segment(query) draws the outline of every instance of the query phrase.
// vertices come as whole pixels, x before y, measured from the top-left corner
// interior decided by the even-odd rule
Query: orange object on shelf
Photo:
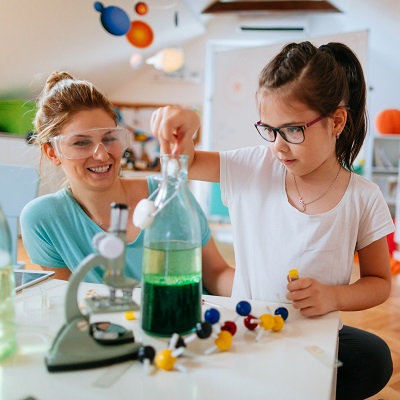
[[[379,113],[376,117],[375,121],[375,125],[378,132],[382,134],[400,134],[400,110],[396,109],[385,109]]]
[[[396,260],[392,257],[390,259],[390,266],[391,274],[394,275],[399,274],[400,272],[400,261]]]

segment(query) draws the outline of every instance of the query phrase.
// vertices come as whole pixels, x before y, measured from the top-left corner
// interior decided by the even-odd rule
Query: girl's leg
[[[348,326],[344,326],[339,332],[339,344],[338,359],[344,363],[342,367],[338,368],[336,399],[341,400],[352,400],[365,399],[379,392],[388,383],[393,371],[393,365],[390,350],[386,343],[378,336],[362,330]]]

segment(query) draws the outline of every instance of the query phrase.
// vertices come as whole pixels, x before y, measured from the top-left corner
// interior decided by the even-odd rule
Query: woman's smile
[[[112,165],[113,164],[106,164],[108,165],[92,167],[86,168],[90,171],[97,174],[100,174],[108,172],[111,169]]]

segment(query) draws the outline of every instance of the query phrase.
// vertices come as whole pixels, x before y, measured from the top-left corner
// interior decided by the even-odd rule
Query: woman
[[[120,177],[121,157],[129,142],[128,132],[116,124],[117,116],[110,101],[89,82],[75,79],[66,72],[55,72],[48,79],[38,103],[38,109],[35,120],[36,134],[35,142],[41,149],[42,155],[57,167],[61,167],[66,175],[68,186],[55,193],[36,198],[25,207],[21,215],[21,226],[24,245],[33,263],[41,265],[44,270],[55,270],[57,279],[67,279],[83,258],[93,252],[92,239],[95,234],[108,230],[110,221],[110,204],[114,202],[127,204],[130,208],[127,230],[126,263],[126,276],[141,280],[143,232],[132,224],[132,213],[139,201],[149,196],[157,187],[157,182],[154,177],[129,179]],[[230,296],[234,271],[225,261],[219,253],[211,236],[211,232],[200,206],[196,204],[202,227],[202,237],[203,283],[207,290],[214,294]],[[99,268],[89,272],[84,280],[101,284],[103,271]]]

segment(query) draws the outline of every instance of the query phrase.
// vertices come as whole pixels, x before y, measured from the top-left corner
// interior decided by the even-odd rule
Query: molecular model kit
[[[203,305],[210,305],[211,307],[204,312],[204,321],[198,322],[195,327],[195,332],[184,338],[175,332],[169,340],[167,348],[160,350],[156,352],[152,346],[143,346],[140,350],[138,356],[139,360],[145,365],[146,373],[148,373],[151,365],[155,365],[158,369],[169,371],[176,370],[184,372],[186,369],[182,364],[176,362],[194,340],[201,340],[212,338],[214,343],[204,350],[204,355],[209,355],[215,352],[224,352],[229,350],[232,346],[237,329],[237,324],[241,318],[246,330],[256,332],[255,341],[259,342],[265,333],[282,331],[289,314],[288,309],[280,305],[273,313],[267,306],[267,312],[257,317],[251,314],[252,309],[251,304],[247,301],[239,301],[236,306],[236,315],[232,320],[228,320],[221,322],[221,312],[218,310],[221,306],[202,300]]]

